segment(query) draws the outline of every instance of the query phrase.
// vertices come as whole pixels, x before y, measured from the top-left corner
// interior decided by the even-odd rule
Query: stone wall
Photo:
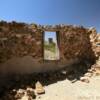
[[[93,60],[94,58],[94,54],[92,50],[89,36],[88,32],[85,28],[81,27],[65,26],[67,27],[62,28],[60,32],[60,41],[61,39],[60,44],[61,48],[62,56],[63,57],[66,59],[79,58],[77,59],[91,60],[89,59]]]
[[[87,31],[90,33],[90,40],[92,47],[93,52],[95,53],[96,59],[98,59],[100,55],[100,33],[97,34],[97,32],[95,28],[91,28]]]
[[[21,57],[26,55],[30,55],[34,57],[34,58],[37,57],[37,58],[42,57],[42,34],[41,30],[38,29],[37,26],[35,26],[34,24],[33,29],[30,29],[27,24],[21,23],[12,22],[12,23],[1,22],[0,25],[0,62],[3,62],[15,56],[17,56]]]
[[[11,64],[10,64],[8,63],[10,59],[16,58],[16,57],[20,59],[26,56],[28,56],[33,57],[31,58],[35,60],[32,62],[33,65],[32,65],[28,64],[26,70],[32,71],[35,63],[35,67],[37,70],[37,71],[39,70],[37,66],[43,70],[48,70],[50,66],[51,69],[58,69],[58,67],[62,68],[62,63],[64,68],[67,64],[77,63],[75,62],[82,60],[94,61],[95,57],[90,40],[90,35],[89,31],[81,26],[63,25],[59,25],[51,26],[47,25],[47,26],[32,24],[18,23],[14,22],[14,21],[9,23],[2,21],[0,23],[0,60],[2,71],[5,71],[5,69],[11,69],[15,69],[16,72],[18,70],[14,67],[18,67],[17,64],[20,62],[15,63],[15,64],[16,65]],[[60,59],[59,61],[54,61],[56,62],[49,61],[49,63],[45,62],[43,59],[43,32],[46,31],[57,31],[57,35],[59,39]],[[26,65],[22,64],[20,65],[23,65],[22,69],[23,70],[25,66]],[[28,66],[29,65],[31,66],[31,68]],[[13,66],[10,68],[11,65]],[[24,63],[26,61],[22,62]],[[12,61],[14,61],[13,59]],[[28,63],[30,63],[29,61]],[[36,63],[37,61],[37,65]],[[44,66],[46,67],[43,67]]]

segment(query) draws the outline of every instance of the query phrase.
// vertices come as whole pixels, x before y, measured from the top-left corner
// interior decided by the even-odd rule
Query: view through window
[[[57,37],[56,32],[50,32],[46,31],[44,34],[44,60],[59,60],[60,56],[59,55],[59,51]]]

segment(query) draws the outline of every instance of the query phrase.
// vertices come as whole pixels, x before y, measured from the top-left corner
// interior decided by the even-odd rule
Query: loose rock
[[[34,92],[34,91],[27,90],[27,94],[29,97],[29,99],[28,100],[32,99],[30,98],[35,99],[36,97],[36,96]]]
[[[45,91],[41,83],[38,81],[35,85],[37,95],[38,94],[44,94],[45,92]]]
[[[86,77],[82,77],[79,79],[83,82],[89,83],[89,79]]]
[[[92,76],[92,73],[86,73],[85,76],[90,77]]]

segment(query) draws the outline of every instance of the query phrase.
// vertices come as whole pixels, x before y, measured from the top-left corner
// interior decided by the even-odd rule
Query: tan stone
[[[92,73],[86,73],[85,76],[90,77],[92,76]]]
[[[88,77],[82,77],[79,79],[83,82],[89,83],[90,82]]]
[[[38,81],[35,85],[36,93],[39,94],[44,94],[45,92],[45,91],[41,83]]]
[[[100,68],[96,68],[96,70],[94,74],[97,76],[100,75]]]

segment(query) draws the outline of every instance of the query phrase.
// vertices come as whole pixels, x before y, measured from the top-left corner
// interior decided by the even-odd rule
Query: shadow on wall
[[[67,66],[68,66],[75,63],[82,62],[84,63],[85,61],[95,63],[95,55],[92,49],[92,46],[90,42],[89,36],[88,38],[88,42],[86,43],[90,44],[89,46],[88,44],[88,48],[90,49],[87,49],[83,52],[83,56],[82,53],[80,58],[74,57],[73,59],[73,57],[64,61],[60,62],[62,61],[54,62],[50,61],[48,62],[39,62],[39,61],[38,57],[37,59],[31,56],[18,57],[14,57],[11,59],[10,59],[4,63],[1,63],[0,66],[0,74],[5,74],[3,75],[12,74],[30,74],[34,72],[38,72],[38,73],[42,72],[55,71],[61,69],[65,67],[68,68],[66,69],[71,69],[71,67],[66,67]],[[87,52],[91,52],[89,53],[87,55]],[[71,56],[73,55],[71,54],[70,54]],[[76,68],[74,67],[73,67],[74,69]],[[41,59],[39,60],[41,61]]]

